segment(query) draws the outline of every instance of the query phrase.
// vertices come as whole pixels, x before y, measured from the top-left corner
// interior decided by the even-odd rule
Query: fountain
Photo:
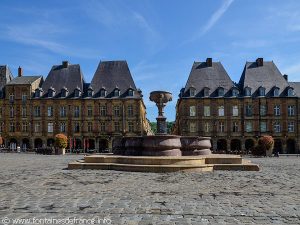
[[[167,123],[164,114],[164,108],[168,102],[172,100],[172,93],[164,91],[154,91],[150,93],[150,100],[156,103],[158,109],[157,126],[157,134],[148,136],[122,137],[114,139],[113,146],[113,155],[95,155],[85,156],[84,160],[80,160],[75,162],[69,163],[68,169],[106,169],[130,171],[143,172],[164,172],[187,171],[192,171],[197,172],[219,170],[244,170],[259,171],[258,166],[242,159],[240,156],[211,154],[211,140],[209,137],[189,136],[180,136],[167,134]]]

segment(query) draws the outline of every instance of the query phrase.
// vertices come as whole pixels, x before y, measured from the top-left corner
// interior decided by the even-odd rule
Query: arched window
[[[77,87],[74,91],[74,97],[80,97],[81,96],[81,92],[80,88]]]
[[[244,89],[244,92],[245,96],[251,96],[251,88],[247,87]]]
[[[259,96],[265,96],[265,88],[264,87],[260,87],[259,90]]]
[[[128,94],[128,96],[133,96],[134,94],[134,90],[133,89],[129,89]]]
[[[88,88],[87,92],[87,96],[90,97],[94,96],[93,95],[93,89],[92,88]]]
[[[55,96],[55,92],[54,88],[50,87],[48,91],[48,97],[51,98]]]
[[[275,87],[273,91],[273,95],[274,97],[278,97],[279,95],[279,88],[277,87]]]
[[[207,87],[205,87],[203,91],[204,97],[209,97],[210,93],[210,89]]]
[[[42,96],[42,92],[43,92],[41,88],[39,88],[35,90],[35,97],[38,98]]]
[[[103,87],[100,91],[100,97],[105,97],[106,95],[106,91]]]
[[[194,97],[196,95],[196,91],[195,88],[192,87],[189,89],[190,97]]]
[[[239,90],[237,88],[233,88],[232,91],[232,97],[237,97],[239,93]]]
[[[68,93],[68,92],[67,88],[64,87],[61,91],[61,97],[67,97]]]
[[[296,95],[294,93],[294,92],[293,88],[289,87],[291,88],[288,88],[288,92],[287,93],[289,97]]]
[[[224,96],[224,88],[220,87],[218,89],[218,96],[220,97]]]

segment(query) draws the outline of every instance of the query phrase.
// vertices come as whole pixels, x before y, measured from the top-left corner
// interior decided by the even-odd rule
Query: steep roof
[[[260,66],[259,67],[257,62],[246,62],[242,75],[239,82],[239,85],[242,90],[246,87],[250,87],[253,95],[254,93],[254,96],[259,87],[264,87],[266,95],[270,95],[270,91],[276,86],[276,87],[280,88],[280,93],[284,92],[285,90],[289,85],[287,81],[284,78],[273,61],[267,61],[262,63],[264,64]]]
[[[12,80],[13,80],[13,76],[8,66],[6,65],[0,65],[0,77],[1,75],[2,79],[0,79],[0,92],[4,86]]]
[[[6,84],[9,85],[14,85],[23,84],[27,85],[26,84],[30,85],[31,84],[38,79],[42,78],[42,76],[20,76],[22,77],[17,77],[13,79],[13,80]]]
[[[70,95],[74,92],[75,88],[79,87],[82,92],[83,90],[84,80],[82,72],[79,64],[75,64],[73,65],[66,62],[66,66],[62,65],[54,65],[50,71],[45,81],[41,87],[43,90],[44,94],[47,94],[50,87],[54,88],[56,92],[56,95],[60,93],[62,88],[65,87],[68,89]]]
[[[190,95],[189,94],[189,90],[191,87],[195,88],[197,95],[207,86],[210,90],[211,96],[214,96],[214,92],[220,87],[224,88],[224,93],[228,92],[234,85],[232,81],[221,63],[222,62],[212,62],[212,65],[210,66],[207,65],[207,62],[194,62],[188,79],[184,89],[183,97]]]
[[[137,93],[135,84],[126,61],[103,61],[101,62],[100,62],[97,69],[91,82],[91,86],[93,89],[96,95],[99,94],[100,89],[105,88],[107,92],[109,98],[109,96],[111,96],[113,91],[117,88],[120,90],[120,96],[125,95],[130,87],[131,88],[136,91],[135,92],[135,97],[138,97],[138,93]]]
[[[300,82],[289,82],[289,85],[294,88],[295,95],[298,97],[300,97]]]

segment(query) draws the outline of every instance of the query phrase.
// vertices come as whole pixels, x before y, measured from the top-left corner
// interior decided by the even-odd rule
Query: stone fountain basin
[[[186,156],[195,155],[207,155],[211,154],[211,152],[210,148],[212,147],[211,144],[211,138],[209,137],[189,136],[181,136],[181,147],[182,155]]]

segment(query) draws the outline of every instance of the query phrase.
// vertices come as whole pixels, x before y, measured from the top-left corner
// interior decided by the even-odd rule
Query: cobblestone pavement
[[[199,173],[176,173],[162,174],[91,170],[66,170],[68,162],[82,158],[80,155],[52,156],[22,154],[0,153],[0,225],[6,222],[3,218],[9,220],[16,219],[45,218],[64,219],[69,218],[86,220],[94,218],[105,219],[101,221],[95,220],[94,224],[102,222],[114,224],[229,224],[300,224],[300,157],[280,158],[264,158],[250,159],[254,162],[260,164],[263,169],[259,172],[222,171]]]

